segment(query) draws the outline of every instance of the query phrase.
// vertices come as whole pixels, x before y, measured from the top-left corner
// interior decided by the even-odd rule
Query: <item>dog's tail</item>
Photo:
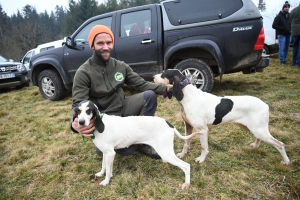
[[[198,134],[199,134],[199,132],[195,132],[190,135],[186,136],[181,135],[181,133],[176,130],[178,129],[174,128],[174,133],[181,139],[185,140],[189,139]]]

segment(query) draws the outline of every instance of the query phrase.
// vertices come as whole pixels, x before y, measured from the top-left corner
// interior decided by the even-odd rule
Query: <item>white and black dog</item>
[[[284,144],[276,139],[270,134],[268,126],[269,124],[269,106],[258,98],[251,96],[229,96],[219,97],[209,93],[203,92],[191,84],[189,84],[189,80],[177,69],[171,69],[154,76],[154,82],[171,86],[173,86],[172,93],[171,92],[167,95],[170,99],[173,94],[178,101],[181,109],[181,115],[185,123],[186,136],[192,133],[193,128],[200,133],[200,141],[202,149],[201,155],[194,160],[200,163],[204,161],[208,153],[208,131],[215,126],[226,123],[234,123],[249,131],[256,137],[256,141],[249,145],[254,148],[259,147],[261,140],[274,146],[280,153],[283,159],[280,163],[288,165],[290,161],[286,153]],[[182,152],[176,155],[181,158],[185,155],[190,147],[191,138],[185,142]]]
[[[174,152],[174,133],[180,138],[186,140],[199,133],[194,133],[188,136],[183,136],[170,124],[166,120],[162,118],[150,116],[137,116],[121,117],[104,114],[100,114],[96,105],[90,101],[82,101],[75,109],[75,114],[78,118],[79,125],[84,126],[88,126],[91,119],[95,118],[95,128],[93,141],[97,148],[103,152],[102,168],[100,172],[96,173],[95,176],[100,177],[106,174],[105,178],[99,185],[105,186],[108,184],[112,176],[113,166],[113,162],[115,155],[114,149],[126,148],[133,144],[147,144],[153,147],[162,159],[162,160],[171,164],[177,166],[183,170],[185,174],[185,181],[182,185],[183,190],[184,189],[190,186],[190,165],[177,157]]]

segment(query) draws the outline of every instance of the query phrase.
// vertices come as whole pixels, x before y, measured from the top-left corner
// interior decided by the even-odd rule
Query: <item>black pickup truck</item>
[[[74,75],[79,66],[87,60],[92,54],[87,38],[90,30],[94,25],[100,24],[108,26],[113,32],[115,36],[114,50],[111,56],[129,64],[133,70],[146,79],[152,79],[153,75],[160,73],[165,69],[176,68],[181,70],[197,88],[207,92],[212,90],[215,77],[230,73],[239,72],[247,73],[262,72],[269,64],[269,58],[261,55],[264,45],[264,31],[262,18],[260,13],[251,0],[167,0],[157,4],[153,4],[120,10],[96,16],[83,23],[71,36],[66,39],[65,44],[61,47],[40,53],[31,58],[30,65],[30,75],[33,85],[38,86],[44,98],[52,100],[59,100],[65,97],[67,90],[71,90]]]

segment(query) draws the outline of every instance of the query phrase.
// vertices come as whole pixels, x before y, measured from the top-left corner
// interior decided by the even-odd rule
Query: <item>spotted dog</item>
[[[177,157],[174,152],[174,133],[180,138],[184,140],[190,139],[193,136],[199,133],[194,133],[188,136],[182,136],[172,125],[162,118],[150,116],[136,116],[122,117],[109,115],[100,113],[96,105],[90,101],[82,101],[75,109],[75,118],[77,115],[79,125],[84,126],[88,126],[91,119],[95,118],[95,128],[93,141],[97,148],[103,152],[102,168],[100,172],[96,173],[95,176],[100,177],[106,174],[105,179],[99,184],[105,186],[109,184],[110,179],[112,176],[113,166],[113,162],[115,155],[114,149],[126,148],[133,144],[147,144],[153,147],[162,159],[162,160],[180,168],[185,172],[185,181],[182,185],[182,189],[188,188],[190,184],[190,165]]]
[[[186,136],[192,133],[193,128],[200,133],[200,141],[202,148],[201,155],[194,160],[197,162],[202,163],[209,152],[208,147],[208,131],[212,128],[225,123],[234,123],[249,131],[256,137],[256,141],[250,144],[251,147],[255,148],[259,147],[261,140],[274,146],[280,153],[283,159],[280,163],[288,165],[290,161],[286,153],[284,144],[280,141],[276,139],[270,134],[268,126],[269,122],[269,106],[261,100],[252,96],[229,96],[219,97],[209,93],[203,92],[192,85],[186,77],[177,69],[173,69],[154,76],[154,82],[160,84],[164,84],[172,88],[165,96],[172,98],[173,95],[178,100],[181,110],[181,115],[185,123]],[[176,155],[181,158],[185,155],[190,147],[190,139],[185,141],[185,142],[182,152]]]

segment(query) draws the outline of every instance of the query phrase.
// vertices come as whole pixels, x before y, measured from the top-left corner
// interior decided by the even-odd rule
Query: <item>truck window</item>
[[[121,19],[121,23],[120,34],[119,32],[120,37],[137,36],[135,35],[147,34],[151,33],[151,11],[149,10],[141,10],[143,11],[129,12],[131,13],[122,14]]]
[[[111,28],[112,18],[113,17],[109,17],[107,18],[99,19],[95,21],[94,21],[87,25],[75,36],[74,41],[75,45],[83,45],[88,44],[88,40],[87,39],[91,29],[96,25],[104,25],[108,27],[109,28]]]
[[[216,20],[227,17],[232,14],[238,10],[242,8],[243,4],[241,0],[221,0],[223,1],[217,0],[190,0],[186,1],[172,1],[164,3],[165,9],[171,24],[175,26],[200,22],[207,21]],[[185,12],[188,10],[190,12]]]

